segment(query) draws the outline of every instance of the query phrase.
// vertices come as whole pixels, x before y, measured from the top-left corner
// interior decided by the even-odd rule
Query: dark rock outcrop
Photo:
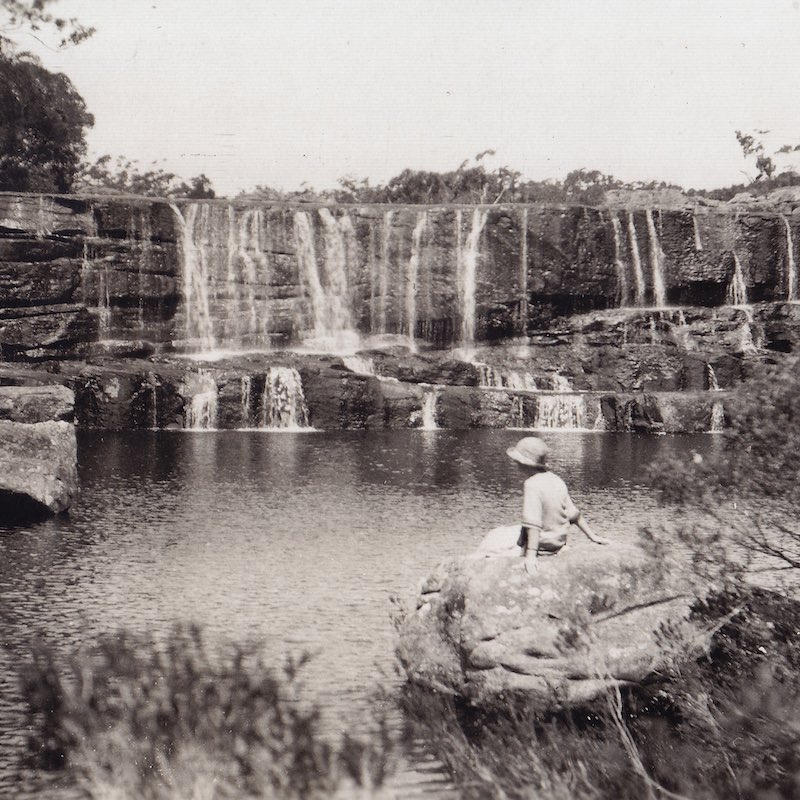
[[[476,554],[442,563],[423,584],[416,609],[408,613],[400,625],[398,654],[411,682],[463,697],[478,705],[509,693],[522,692],[544,708],[587,701],[610,686],[643,683],[677,656],[663,649],[656,632],[664,623],[685,624],[691,600],[685,582],[637,547],[615,544],[603,547],[581,543],[551,557],[540,556],[538,569],[529,576],[518,556]],[[518,526],[494,530],[487,538],[508,540],[513,546]],[[700,649],[708,643],[708,633],[698,629],[688,638]],[[513,554],[519,550],[506,547],[499,550]],[[692,657],[689,649],[681,657]]]
[[[21,387],[3,385],[0,389],[0,516],[4,521],[25,519],[51,513],[59,513],[69,508],[78,493],[76,430],[71,422],[73,415],[73,396],[70,390],[62,386]]]

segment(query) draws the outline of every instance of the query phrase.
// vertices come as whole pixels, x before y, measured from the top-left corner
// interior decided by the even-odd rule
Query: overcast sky
[[[47,66],[67,72],[97,120],[88,142],[93,155],[112,153],[162,165],[186,178],[205,171],[221,195],[263,184],[290,190],[305,182],[317,188],[331,187],[345,174],[383,181],[405,168],[448,170],[488,147],[498,150],[493,165],[508,164],[530,179],[560,178],[576,167],[596,168],[627,180],[661,179],[699,188],[739,182],[746,166],[733,134],[735,129],[769,128],[768,144],[800,143],[800,2],[790,0],[392,0],[61,0],[59,9],[98,29],[92,40],[62,53],[47,52],[30,39],[20,43],[40,53]]]

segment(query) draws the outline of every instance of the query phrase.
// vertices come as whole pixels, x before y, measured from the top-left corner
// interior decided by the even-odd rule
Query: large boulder
[[[49,421],[30,424],[0,420],[0,515],[3,519],[40,513],[59,513],[69,508],[78,491],[76,439],[74,425],[64,421]]]
[[[49,386],[0,386],[0,420],[5,420],[24,423],[38,423],[52,420],[71,422],[74,416],[74,394],[69,388],[59,385]]]
[[[692,598],[686,583],[637,546],[618,544],[600,547],[587,542],[566,548],[557,555],[539,557],[537,570],[532,575],[525,571],[515,543],[518,525],[494,530],[473,556],[443,562],[423,584],[416,609],[405,616],[400,625],[399,657],[411,682],[465,698],[479,706],[509,693],[522,693],[545,708],[588,701],[610,687],[644,683],[676,657],[660,644],[658,633],[661,626],[686,622]],[[699,648],[707,645],[708,635],[703,631],[690,631],[687,638]]]

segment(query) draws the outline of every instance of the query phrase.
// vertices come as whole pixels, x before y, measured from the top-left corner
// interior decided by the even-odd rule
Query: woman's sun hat
[[[537,437],[532,436],[521,439],[513,446],[507,449],[507,456],[521,464],[532,467],[544,467],[549,450],[545,442]]]

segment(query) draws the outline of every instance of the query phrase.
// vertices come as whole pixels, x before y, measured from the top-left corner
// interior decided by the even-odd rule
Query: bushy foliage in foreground
[[[776,594],[757,590],[747,595],[723,595],[694,609],[698,622],[725,619],[706,658],[680,666],[648,690],[636,695],[611,692],[589,708],[542,716],[522,698],[500,700],[493,708],[473,709],[409,686],[403,702],[420,735],[428,737],[466,798],[589,800],[667,798],[773,800],[800,797],[800,687],[795,679],[800,671],[800,606]],[[683,646],[679,629],[662,632],[677,650]]]
[[[382,785],[389,763],[389,736],[383,723],[370,745],[346,735],[335,748],[320,733],[318,710],[303,702],[298,693],[298,674],[304,660],[288,661],[281,675],[263,663],[255,647],[233,647],[219,659],[211,656],[198,628],[177,627],[164,645],[125,632],[101,637],[92,649],[73,652],[63,661],[48,645],[40,643],[32,649],[32,662],[20,673],[29,716],[31,754],[39,764],[52,768],[67,767],[89,798],[127,800],[250,798],[305,798],[346,796]]]

